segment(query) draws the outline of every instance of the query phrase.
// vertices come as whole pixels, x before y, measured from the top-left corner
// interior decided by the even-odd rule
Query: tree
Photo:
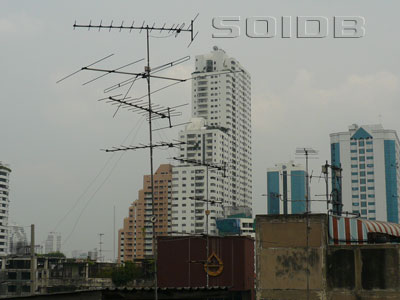
[[[55,252],[51,252],[47,254],[44,255],[48,257],[53,257],[66,258],[65,254],[61,252],[57,251]]]
[[[143,277],[143,273],[141,267],[137,266],[135,263],[131,262],[126,262],[124,266],[114,269],[112,273],[112,279],[113,283],[117,286],[123,286],[136,279],[142,278]]]

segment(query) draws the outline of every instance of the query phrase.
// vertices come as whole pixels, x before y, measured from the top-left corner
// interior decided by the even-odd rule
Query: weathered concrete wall
[[[305,215],[276,216],[257,216],[256,241],[257,270],[256,285],[256,291],[257,299],[286,300],[316,299],[327,300],[389,300],[400,299],[400,244],[331,245],[327,243],[328,224],[326,215],[310,215],[308,241],[306,227],[307,220]]]
[[[349,245],[343,246],[329,246],[327,249],[327,271],[326,275],[328,284],[328,288],[327,293],[328,299],[347,299],[351,300],[368,299],[400,299],[400,268],[399,263],[400,249],[400,245],[388,244],[381,244],[377,245],[361,245],[353,246]]]
[[[326,225],[326,217],[322,215],[311,215],[309,219],[308,236],[307,240],[307,223],[303,215],[278,215],[276,216],[257,216],[256,224],[257,270],[256,282],[257,290],[257,299],[307,299],[307,290],[309,293],[309,299],[324,299],[324,293],[326,285],[324,278],[320,273],[324,271],[325,263],[326,233],[324,229]]]

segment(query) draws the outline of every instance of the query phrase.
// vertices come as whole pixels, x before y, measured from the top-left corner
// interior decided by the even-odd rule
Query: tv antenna
[[[307,296],[307,300],[309,299],[310,284],[309,281],[309,267],[310,263],[309,252],[309,236],[311,228],[310,227],[310,222],[309,218],[310,210],[310,189],[309,185],[310,181],[308,166],[308,161],[311,157],[313,158],[317,158],[318,151],[315,150],[311,148],[304,147],[302,148],[297,148],[295,153],[297,156],[301,156],[305,157],[306,163],[306,213],[306,266],[307,264],[306,271],[306,282]]]
[[[149,131],[149,145],[115,147],[107,151],[110,152],[144,149],[148,147],[150,154],[151,190],[152,215],[150,217],[152,224],[153,255],[155,262],[157,259],[156,236],[155,226],[157,221],[155,213],[154,196],[153,150],[157,147],[166,147],[179,145],[182,143],[170,143],[162,142],[158,143],[153,143],[153,126],[152,121],[157,118],[166,119],[170,122],[168,128],[174,127],[171,122],[171,117],[178,115],[174,108],[167,107],[165,108],[152,104],[151,97],[153,93],[162,90],[152,91],[151,86],[151,79],[156,79],[172,81],[176,83],[184,82],[192,78],[183,79],[154,75],[154,74],[183,62],[187,61],[191,57],[185,57],[162,65],[157,67],[152,67],[150,61],[150,37],[156,37],[149,34],[168,34],[162,37],[178,36],[182,33],[190,33],[190,40],[188,47],[192,44],[198,33],[194,31],[194,23],[198,16],[198,14],[190,21],[188,26],[184,23],[179,23],[168,26],[165,22],[161,27],[155,24],[150,25],[144,21],[141,25],[135,25],[134,21],[127,27],[122,20],[121,25],[114,25],[112,20],[109,25],[103,25],[102,21],[96,25],[92,24],[92,20],[87,24],[79,24],[75,21],[73,25],[74,29],[79,28],[96,29],[100,32],[102,29],[110,31],[112,30],[125,31],[137,31],[146,33],[146,64],[143,72],[128,72],[121,70],[145,59],[140,59],[115,69],[109,69],[93,68],[94,65],[112,56],[111,54],[87,66],[83,67],[75,72],[57,81],[57,83],[62,81],[76,74],[81,71],[86,71],[99,72],[103,74],[95,78],[84,83],[84,85],[88,84],[109,74],[118,74],[130,76],[130,78],[103,91],[108,92],[126,85],[130,85],[124,96],[120,95],[103,99],[112,104],[117,105],[117,109],[114,115],[118,112],[119,108],[123,107],[133,111],[148,115]],[[134,84],[138,79],[145,79],[147,82],[147,94],[142,97],[147,99],[147,103],[139,99],[127,99],[128,95]],[[158,299],[157,263],[154,264],[154,275],[155,299]]]

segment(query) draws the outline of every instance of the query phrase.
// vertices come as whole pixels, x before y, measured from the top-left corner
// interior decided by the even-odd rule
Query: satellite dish
[[[218,50],[218,47],[217,46],[213,46],[213,50],[216,51]]]

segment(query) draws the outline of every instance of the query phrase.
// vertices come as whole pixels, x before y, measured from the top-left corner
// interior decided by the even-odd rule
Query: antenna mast
[[[150,163],[151,189],[152,215],[150,219],[152,223],[152,233],[154,266],[154,277],[155,299],[158,299],[157,267],[157,258],[156,235],[155,224],[157,220],[155,213],[154,192],[154,179],[153,156],[154,147],[171,146],[179,145],[181,143],[164,143],[154,144],[153,139],[153,127],[152,120],[158,118],[167,118],[169,121],[169,128],[173,127],[171,123],[171,118],[174,114],[171,108],[162,109],[156,108],[152,103],[151,95],[156,91],[152,92],[151,85],[151,77],[161,79],[176,81],[176,83],[188,81],[190,79],[178,79],[152,75],[156,72],[163,70],[176,64],[188,60],[185,58],[152,69],[150,58],[150,33],[153,31],[160,33],[166,33],[177,36],[181,33],[190,33],[190,42],[188,48],[197,36],[198,32],[194,33],[194,22],[198,16],[198,14],[190,22],[189,26],[185,28],[185,23],[175,24],[167,27],[165,22],[163,26],[149,25],[143,22],[141,26],[135,26],[133,21],[131,26],[125,26],[123,21],[120,26],[113,25],[112,20],[110,25],[102,25],[102,21],[97,25],[92,25],[91,21],[87,24],[80,24],[74,23],[72,28],[86,28],[89,30],[92,28],[100,30],[105,29],[111,30],[116,29],[120,31],[127,30],[130,32],[134,30],[140,33],[144,30],[146,33],[146,64],[144,68],[144,72],[138,73],[124,72],[119,70],[125,66],[117,69],[109,70],[90,68],[93,64],[82,68],[58,81],[59,82],[73,75],[82,70],[96,71],[106,73],[102,76],[109,74],[121,74],[133,76],[134,77],[105,90],[105,92],[118,88],[124,85],[131,84],[124,97],[120,99],[113,97],[107,99],[118,105],[116,113],[121,106],[131,109],[135,111],[139,110],[148,115],[149,131],[149,144],[136,147],[127,147],[115,148],[105,151],[110,152],[132,150],[144,148],[149,148]],[[141,78],[146,79],[147,83],[147,105],[143,102],[137,103],[137,99],[126,101],[127,96],[135,81]],[[101,77],[100,76],[86,83],[88,83]]]

